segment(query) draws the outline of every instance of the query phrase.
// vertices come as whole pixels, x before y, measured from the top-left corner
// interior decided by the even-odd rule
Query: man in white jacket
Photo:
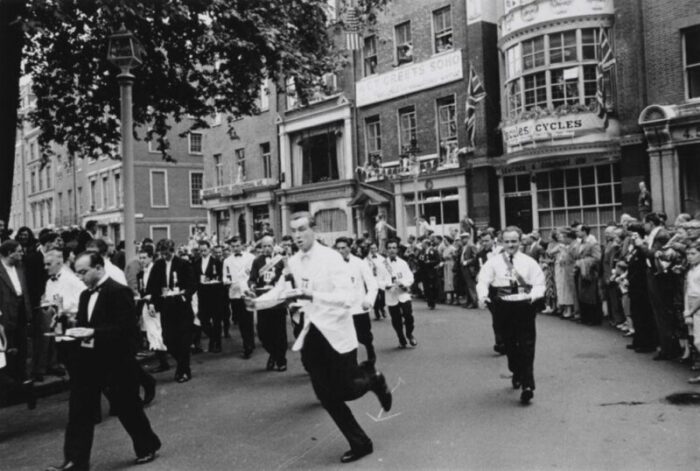
[[[351,277],[347,264],[337,252],[316,242],[314,228],[314,219],[307,211],[291,215],[291,235],[300,250],[289,259],[288,266],[293,283],[281,277],[275,287],[259,297],[247,301],[250,306],[260,310],[275,304],[281,299],[298,302],[304,314],[304,325],[293,347],[294,352],[301,350],[302,362],[309,373],[314,390],[322,405],[326,409],[350,444],[351,449],[341,456],[341,462],[345,463],[355,461],[373,452],[373,443],[359,425],[345,402],[357,399],[370,391],[376,394],[383,409],[389,411],[392,404],[392,396],[383,375],[370,366],[359,367],[357,363],[357,338],[350,309],[353,305],[354,295]]]
[[[373,364],[376,362],[376,354],[372,343],[373,339],[369,311],[373,307],[378,291],[377,281],[366,262],[351,254],[350,239],[341,236],[335,243],[335,247],[347,264],[351,276],[353,291],[351,311],[358,341],[367,349],[367,361]]]
[[[412,305],[410,291],[412,285],[414,281],[414,277],[412,272],[406,261],[398,257],[398,241],[392,239],[387,245],[388,252],[389,256],[386,260],[386,268],[391,278],[391,282],[386,289],[386,303],[388,307],[393,326],[397,334],[400,348],[406,348],[407,342],[413,347],[417,346],[417,342],[413,334],[414,328],[414,318],[412,312]]]

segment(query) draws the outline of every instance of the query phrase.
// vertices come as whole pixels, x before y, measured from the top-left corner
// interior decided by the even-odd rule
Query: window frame
[[[365,153],[366,161],[369,159],[370,155],[382,155],[382,148],[381,141],[382,137],[381,132],[381,120],[379,115],[376,115],[365,118]],[[373,149],[371,143],[373,140],[377,149]],[[370,130],[376,126],[376,132],[374,133]]]
[[[399,150],[399,154],[403,153],[404,146],[410,145],[410,141],[413,139],[417,139],[417,114],[415,105],[411,105],[404,107],[397,110],[398,138]],[[403,134],[404,134],[402,126],[402,116],[409,116],[413,115],[412,137],[409,138],[409,142],[405,143]],[[409,127],[409,132],[411,129]]]
[[[432,24],[433,54],[439,54],[454,50],[454,31],[451,5],[447,5],[432,11]],[[446,17],[449,19],[449,27],[444,29],[444,23],[442,30],[438,31],[437,26],[438,15],[441,15],[441,18],[445,18],[444,13],[447,13]],[[444,38],[449,38],[449,45],[450,46],[438,51],[438,42]]]
[[[157,209],[169,208],[170,206],[169,202],[168,179],[168,169],[163,169],[158,168],[154,169],[149,169],[149,183],[150,203],[150,207]],[[154,202],[153,181],[153,177],[154,173],[163,173],[164,176],[165,205],[155,205]]]
[[[215,187],[220,187],[224,185],[224,169],[223,158],[221,153],[217,153],[212,156],[214,163],[214,175],[215,179],[214,184]]]
[[[200,132],[190,131],[188,134],[188,154],[193,155],[202,155],[203,153],[203,142],[204,134]],[[192,137],[195,135],[199,136],[200,140],[199,144],[200,146],[200,150],[198,151],[193,151],[192,144],[193,142]]]
[[[682,31],[682,38],[681,42],[683,71],[684,91],[684,96],[687,101],[700,101],[700,61],[692,64],[688,64],[688,50],[687,45],[688,41],[687,37],[689,33],[697,34],[700,40],[700,25],[696,25],[691,27],[687,28]],[[699,82],[698,89],[698,96],[691,96],[691,82],[690,78],[691,70],[697,74],[697,81]]]
[[[246,181],[246,164],[245,147],[241,147],[234,150],[236,175],[235,176],[235,183],[241,183]],[[239,179],[239,173],[241,178]]]
[[[413,40],[411,28],[411,21],[407,20],[394,26],[394,59],[396,66],[400,66],[404,64],[414,63],[413,44]],[[408,36],[408,40],[403,42],[399,43],[399,30],[405,27],[408,34],[403,36]],[[405,46],[410,52],[410,59],[407,55],[403,55],[399,52],[399,48],[404,48]]]
[[[272,171],[273,173],[272,164],[272,150],[270,142],[260,143],[260,148],[262,164],[263,174],[263,178],[272,178]],[[264,146],[267,146],[267,150],[266,152]]]
[[[377,74],[378,61],[377,44],[377,35],[371,35],[364,38],[363,41],[362,55],[363,59],[363,76],[366,77]],[[373,54],[368,56],[367,52],[367,45],[369,40],[373,47]],[[368,73],[368,65],[371,65],[372,60],[374,60],[371,73]]]
[[[167,229],[167,239],[171,239],[171,229],[170,224],[151,224],[153,225],[149,225],[149,230],[150,238],[155,241],[157,242],[153,234],[154,234],[153,230],[156,229],[163,229],[163,228]]]
[[[189,204],[190,208],[199,208],[203,207],[202,191],[204,187],[204,172],[200,170],[189,170]],[[198,174],[201,178],[201,185],[199,189],[199,204],[195,204],[193,201],[194,192],[193,177]]]
[[[436,118],[437,140],[439,146],[443,141],[448,142],[458,141],[458,113],[456,103],[456,97],[454,93],[453,94],[438,98],[435,102],[436,108]],[[453,119],[451,120],[454,124],[454,134],[443,138],[441,130],[443,123],[441,117],[440,110],[450,107],[453,109]],[[446,122],[449,126],[450,121]],[[449,99],[450,103],[447,103]]]

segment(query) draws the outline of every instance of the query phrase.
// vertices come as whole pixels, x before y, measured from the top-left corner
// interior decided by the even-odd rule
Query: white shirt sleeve
[[[477,285],[476,287],[478,299],[483,302],[484,300],[488,298],[488,291],[489,287],[495,278],[495,272],[493,264],[494,258],[492,257],[482,266],[479,272],[477,279]]]

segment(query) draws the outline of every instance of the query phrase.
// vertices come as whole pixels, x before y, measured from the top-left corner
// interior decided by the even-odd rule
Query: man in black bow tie
[[[107,388],[110,392],[108,398],[114,411],[132,440],[136,456],[136,464],[143,464],[154,460],[161,444],[144,412],[139,395],[138,366],[135,359],[135,341],[137,328],[134,302],[131,290],[111,279],[105,272],[103,258],[97,253],[83,253],[75,262],[76,273],[88,287],[80,296],[77,318],[77,329],[68,329],[67,334],[75,338],[73,345],[73,364],[70,382],[69,417],[65,435],[64,449],[65,461],[62,465],[49,467],[49,471],[88,470],[95,424],[100,412],[100,394]]]

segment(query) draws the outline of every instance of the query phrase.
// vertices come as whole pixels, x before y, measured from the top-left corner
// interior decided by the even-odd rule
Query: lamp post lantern
[[[130,73],[131,69],[139,66],[142,62],[142,48],[137,38],[122,24],[120,29],[109,37],[108,52],[108,60],[121,69],[117,77],[120,87],[120,100],[121,106],[120,113],[122,144],[123,199],[124,209],[123,213],[124,229],[125,253],[127,261],[135,259],[135,196],[134,173],[133,140],[132,91],[134,76]]]

